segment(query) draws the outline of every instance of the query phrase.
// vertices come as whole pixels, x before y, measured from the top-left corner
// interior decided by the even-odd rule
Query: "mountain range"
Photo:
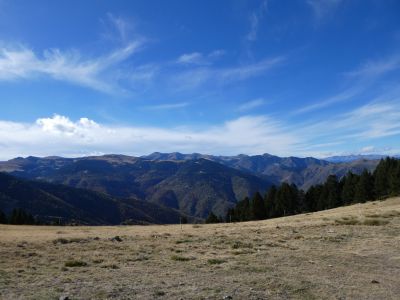
[[[91,193],[92,200],[92,213],[96,214],[97,206],[96,201],[114,203],[115,210],[126,212],[111,220],[104,217],[98,220],[85,217],[89,223],[117,223],[129,219],[135,222],[169,223],[165,219],[175,223],[179,218],[180,214],[195,218],[205,218],[212,211],[217,214],[224,215],[227,209],[233,207],[238,201],[259,191],[263,193],[272,185],[277,185],[283,182],[293,183],[304,190],[315,184],[322,183],[331,173],[341,177],[349,171],[360,174],[364,169],[373,170],[380,160],[370,159],[352,160],[348,162],[331,162],[314,158],[280,157],[267,154],[251,156],[246,155],[228,156],[217,156],[200,154],[162,153],[157,152],[146,156],[138,157],[119,155],[108,155],[77,158],[49,157],[40,158],[36,157],[16,158],[8,161],[0,162],[0,172],[5,172],[28,181],[32,185],[47,193],[50,186],[55,196],[57,189],[63,189],[67,193],[73,194],[78,198],[79,194]],[[147,211],[162,211],[164,209],[164,220],[152,214],[147,214]],[[132,212],[134,209],[148,215],[148,217],[134,216]],[[0,209],[5,206],[2,199]],[[62,199],[66,204],[71,203]]]
[[[330,162],[338,163],[341,162],[350,162],[360,160],[379,160],[384,158],[388,156],[389,155],[372,154],[368,154],[366,155],[357,155],[337,156],[333,156],[325,158],[323,159]],[[400,155],[394,155],[390,157],[399,158],[400,158]]]
[[[327,177],[332,174],[336,175],[340,178],[345,175],[348,171],[359,174],[365,169],[374,170],[380,159],[372,159],[361,157],[357,160],[339,161],[339,157],[337,157],[337,162],[331,162],[311,157],[302,158],[296,157],[281,157],[268,154],[250,156],[242,154],[235,156],[219,156],[205,155],[197,153],[192,154],[170,153],[162,153],[156,152],[146,156],[142,156],[142,158],[154,161],[181,161],[201,159],[207,159],[235,169],[255,175],[266,180],[272,184],[278,185],[283,182],[293,183],[303,190],[307,190],[310,186],[324,182]]]
[[[179,211],[162,206],[134,199],[116,199],[106,194],[83,189],[75,188],[64,185],[37,181],[32,181],[18,178],[4,173],[0,173],[0,210],[10,216],[12,210],[16,208],[21,208],[33,215],[38,221],[48,223],[58,223],[99,225],[128,223],[133,224],[178,223],[180,219],[181,215]]]

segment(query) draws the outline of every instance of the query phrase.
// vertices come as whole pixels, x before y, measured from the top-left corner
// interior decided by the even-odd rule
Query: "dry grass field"
[[[362,204],[315,213],[264,221],[231,224],[193,225],[144,226],[86,227],[45,227],[0,225],[0,299],[58,299],[65,297],[69,299],[400,299],[400,198],[393,198],[385,201]]]

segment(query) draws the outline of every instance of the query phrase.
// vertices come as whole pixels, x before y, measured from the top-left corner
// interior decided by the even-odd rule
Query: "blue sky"
[[[0,159],[31,155],[43,156],[52,155],[75,156],[109,153],[141,155],[156,151],[167,152],[178,151],[187,153],[196,152],[224,155],[269,153],[284,156],[312,156],[323,157],[342,154],[373,153],[400,154],[400,2],[395,0],[353,0],[181,1],[22,1],[0,0]]]

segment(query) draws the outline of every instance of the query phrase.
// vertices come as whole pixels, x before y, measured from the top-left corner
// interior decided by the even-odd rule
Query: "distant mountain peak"
[[[352,155],[334,156],[323,158],[323,159],[330,162],[337,163],[346,162],[350,162],[360,160],[379,160],[383,158],[389,157],[400,158],[400,155],[395,155],[375,154],[356,154]]]

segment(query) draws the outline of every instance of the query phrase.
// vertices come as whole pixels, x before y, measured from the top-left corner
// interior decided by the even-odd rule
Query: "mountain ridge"
[[[218,163],[214,161],[201,158],[196,160],[176,161],[156,161],[135,157],[112,155],[103,156],[76,158],[37,158],[29,157],[25,159],[20,158],[0,163],[0,171],[8,172],[13,175],[29,179],[38,179],[96,191],[108,194],[114,197],[123,198],[133,198],[181,210],[184,213],[201,218],[205,218],[211,210],[224,214],[227,209],[234,206],[237,201],[258,191],[266,189],[272,184],[265,179]]]
[[[98,192],[120,199],[136,199],[149,203],[178,210],[185,214],[199,218],[204,218],[212,211],[218,214],[223,215],[239,201],[245,197],[249,197],[257,191],[263,192],[273,185],[278,185],[284,182],[296,184],[300,189],[306,190],[313,185],[323,183],[328,176],[333,174],[341,178],[349,171],[360,174],[365,168],[372,172],[380,160],[361,160],[334,163],[311,157],[304,158],[294,157],[282,157],[266,154],[250,156],[243,154],[232,156],[216,156],[198,153],[184,154],[178,152],[168,153],[155,152],[149,155],[140,157],[112,154],[74,158],[66,158],[55,156],[41,158],[31,156],[24,158],[19,157],[5,162],[0,162],[0,171],[31,180],[40,180]]]
[[[63,219],[63,223],[73,223],[93,225],[106,225],[110,224],[115,225],[125,222],[137,224],[145,224],[156,223],[160,224],[169,223],[178,223],[180,219],[181,215],[178,211],[157,205],[157,204],[148,203],[135,199],[117,199],[105,194],[85,189],[81,189],[59,184],[54,184],[46,182],[21,179],[5,173],[0,173],[0,210],[9,215],[14,208],[21,208],[34,215],[42,222],[54,221],[53,217],[56,217],[58,221]]]

